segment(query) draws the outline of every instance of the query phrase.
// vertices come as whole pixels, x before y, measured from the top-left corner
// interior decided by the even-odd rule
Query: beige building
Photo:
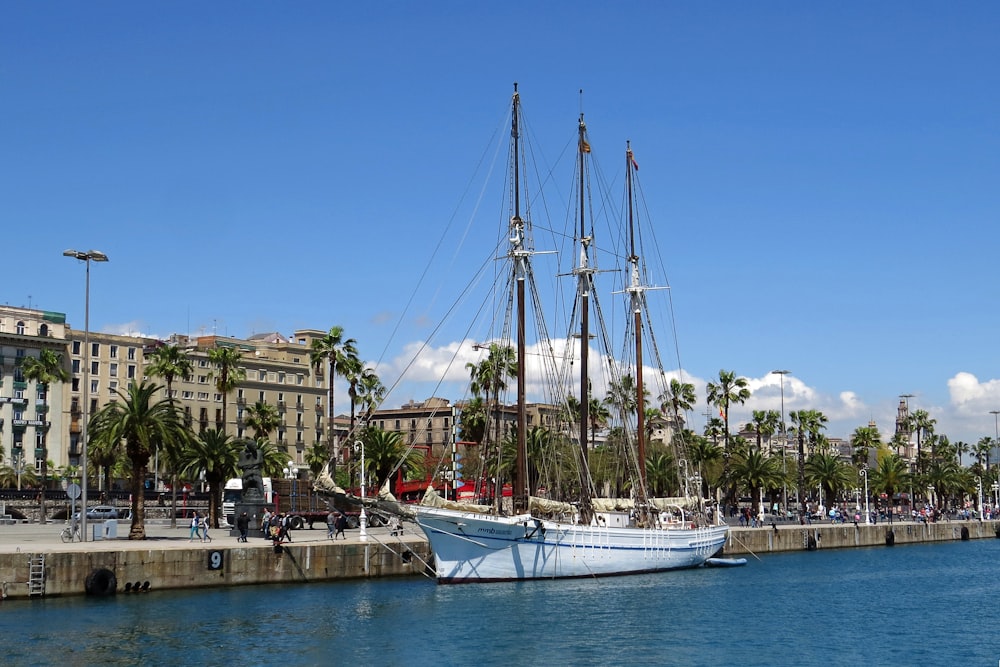
[[[65,357],[68,331],[63,313],[16,307],[0,306],[0,443],[4,463],[20,469],[32,468],[37,472],[41,472],[43,458],[54,461],[66,463],[70,454],[66,447],[66,440],[60,436],[65,430],[63,395],[59,387],[49,387],[48,392],[23,376],[22,366],[27,357],[39,357],[42,350],[48,349]]]
[[[326,438],[326,385],[323,371],[314,372],[310,365],[309,349],[312,339],[325,332],[309,330],[297,331],[290,339],[276,333],[256,335],[246,340],[220,336],[189,337],[175,334],[166,342],[154,338],[89,332],[89,349],[85,349],[85,332],[67,326],[65,314],[34,309],[0,306],[0,445],[5,463],[41,469],[44,441],[48,459],[57,468],[80,465],[85,393],[89,394],[88,414],[92,415],[133,383],[145,379],[148,354],[163,343],[181,346],[193,364],[190,377],[174,379],[172,390],[194,429],[222,427],[233,437],[249,436],[245,421],[246,408],[261,400],[276,408],[282,421],[271,441],[286,448],[290,460],[304,470],[307,448]],[[216,390],[208,350],[228,345],[242,350],[246,379],[227,398],[227,424],[221,425],[223,396]],[[38,357],[43,348],[61,355],[70,381],[50,388],[47,396],[22,375],[23,358]],[[345,420],[337,419],[334,438],[337,443],[346,432]],[[84,364],[88,366],[86,393]],[[152,378],[158,384],[165,384],[161,378]]]

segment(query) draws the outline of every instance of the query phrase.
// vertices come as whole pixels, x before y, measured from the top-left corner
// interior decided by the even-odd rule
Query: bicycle
[[[82,541],[82,537],[79,526],[66,526],[62,531],[60,535],[61,539],[65,543],[76,541]]]

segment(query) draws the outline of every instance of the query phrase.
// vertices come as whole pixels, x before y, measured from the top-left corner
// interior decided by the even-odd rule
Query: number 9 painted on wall
[[[222,569],[224,562],[223,553],[220,551],[211,551],[208,555],[208,570],[218,570]]]

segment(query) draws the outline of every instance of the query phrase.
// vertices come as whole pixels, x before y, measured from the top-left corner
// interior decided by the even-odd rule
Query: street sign
[[[66,491],[67,497],[72,500],[76,500],[80,498],[82,493],[80,485],[75,483],[71,483],[66,487]]]

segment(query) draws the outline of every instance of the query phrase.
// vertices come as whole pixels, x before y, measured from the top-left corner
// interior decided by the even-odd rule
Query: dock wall
[[[278,550],[271,546],[221,546],[217,548],[181,548],[159,549],[152,544],[150,549],[55,551],[47,553],[0,553],[0,584],[4,598],[29,598],[30,562],[33,556],[44,555],[44,596],[83,595],[88,591],[88,578],[101,569],[115,574],[117,592],[122,593],[127,585],[136,586],[147,582],[150,590],[216,587],[278,583],[290,584],[350,579],[416,575],[424,572],[430,560],[429,545],[423,540],[415,540],[387,545],[373,542],[285,544]],[[107,574],[102,572],[100,585],[106,585]]]
[[[878,546],[893,546],[917,543],[951,541],[970,539],[996,538],[999,524],[994,522],[965,521],[930,523],[906,523],[867,525],[854,523],[793,526],[780,526],[776,529],[769,525],[762,528],[733,528],[724,547],[724,555],[741,555],[819,549],[831,549]]]

